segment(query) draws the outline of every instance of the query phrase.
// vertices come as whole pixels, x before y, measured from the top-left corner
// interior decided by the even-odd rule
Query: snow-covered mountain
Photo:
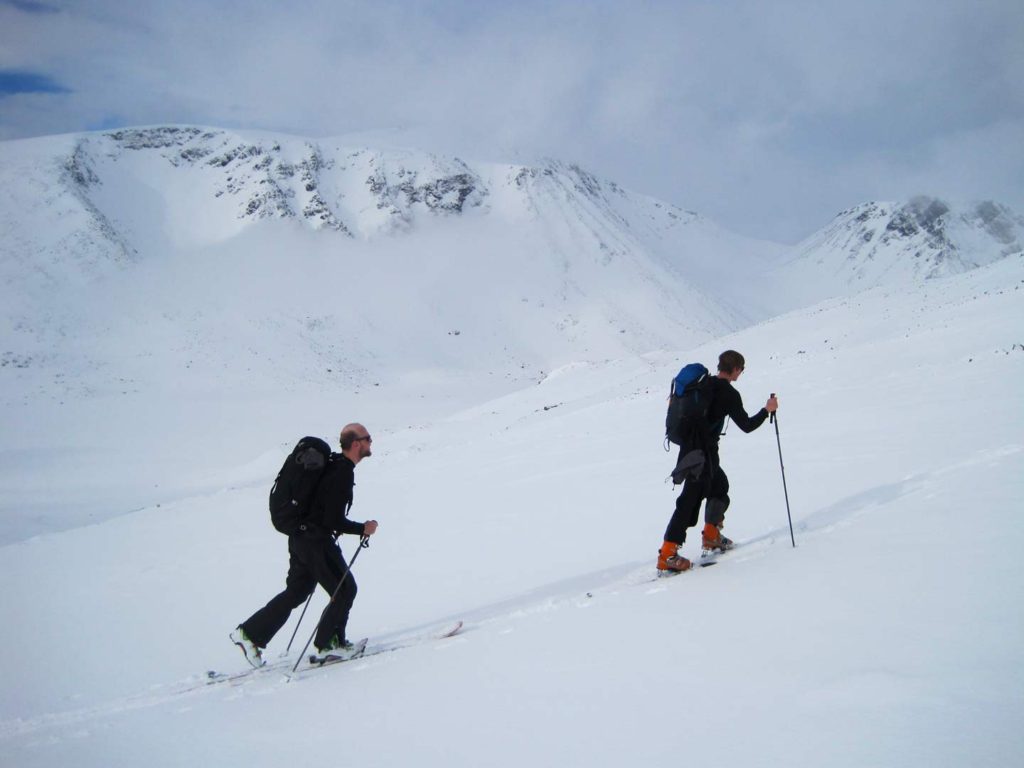
[[[1024,218],[1001,204],[990,201],[957,206],[939,199],[922,196],[903,203],[865,203],[841,213],[828,225],[799,244],[775,274],[777,290],[787,295],[793,305],[803,305],[833,296],[846,295],[881,285],[906,285],[924,280],[957,274],[1024,251]]]
[[[867,203],[845,212],[793,249],[732,235],[692,212],[620,188],[573,165],[552,161],[540,167],[476,164],[405,149],[373,149],[327,140],[186,126],[158,126],[0,144],[0,269],[10,331],[3,364],[23,368],[53,354],[77,330],[116,337],[125,293],[146,293],[147,280],[176,294],[158,313],[190,328],[191,342],[171,343],[169,354],[201,345],[227,292],[243,293],[235,307],[263,336],[272,325],[310,326],[308,335],[340,335],[331,326],[339,291],[373,299],[351,336],[376,338],[361,325],[399,314],[414,319],[399,352],[411,358],[453,360],[420,332],[428,327],[463,336],[455,361],[537,375],[553,365],[693,342],[826,298],[882,285],[954,274],[1022,250],[1024,219],[993,201],[955,210],[942,201],[921,197],[904,204]],[[311,338],[302,342],[319,362],[296,361],[303,368],[346,369],[332,348],[361,373],[375,349],[341,348]],[[100,320],[91,309],[105,292],[117,315]],[[73,307],[82,287],[89,286],[89,319]],[[484,348],[465,343],[470,326]],[[88,345],[74,338],[77,354],[89,355]],[[133,335],[141,319],[134,313],[129,320]],[[309,271],[321,273],[310,290]]]
[[[793,308],[897,279],[913,280],[985,263],[1020,247],[1019,217],[993,203],[956,216],[940,205],[864,206],[839,218],[792,253],[780,245],[735,236],[696,214],[628,190],[558,160],[534,167],[469,162],[402,148],[368,148],[347,142],[186,126],[159,126],[0,143],[0,397],[11,456],[1,471],[10,486],[0,505],[0,540],[49,529],[52,524],[111,515],[110,483],[117,483],[120,511],[148,503],[170,483],[180,491],[208,487],[211,467],[232,454],[224,443],[291,436],[297,423],[314,423],[328,409],[344,410],[357,397],[364,413],[380,414],[388,427],[406,426],[541,380],[564,366],[698,344]],[[132,435],[106,428],[112,422],[154,435],[170,429],[194,448],[185,457],[157,442],[124,473],[109,468]],[[52,434],[71,428],[61,485],[49,482],[42,458],[52,451]],[[214,421],[189,405],[199,399],[220,400],[231,392]]]
[[[806,241],[798,252],[733,236],[704,219],[556,162],[534,167],[474,163],[344,142],[186,127],[160,127],[0,143],[0,541],[0,678],[0,764],[23,766],[269,766],[347,762],[363,766],[647,765],[675,760],[726,765],[904,766],[1017,765],[1024,759],[1022,528],[1018,510],[1022,489],[1024,263],[1018,218],[998,206],[928,215],[930,205],[865,206]],[[207,688],[205,670],[239,671],[245,665],[226,633],[281,588],[288,558],[284,538],[269,526],[265,495],[288,449],[304,433],[332,437],[353,418],[372,430],[374,457],[359,465],[355,519],[378,518],[382,527],[354,570],[360,588],[349,631],[376,646],[424,635],[457,617],[467,623],[463,634],[319,671],[291,683],[272,673]],[[783,403],[776,426],[722,438],[731,482],[727,532],[741,546],[714,567],[655,582],[653,560],[676,496],[661,439],[667,384],[683,360],[713,361],[724,347],[744,351],[748,367],[737,385],[752,412],[774,391]],[[316,594],[291,651],[302,645],[326,599]],[[298,621],[298,611],[266,651],[276,661]],[[797,548],[792,548],[780,472],[783,454]],[[924,247],[943,238],[956,247],[940,259]],[[692,534],[683,554],[696,559],[700,540]]]
[[[696,340],[734,328],[749,319],[750,309],[706,289],[740,262],[756,265],[778,254],[778,247],[729,235],[701,217],[601,181],[577,167],[552,162],[542,167],[475,165],[407,150],[376,150],[346,147],[343,143],[185,127],[158,127],[5,143],[0,148],[0,223],[7,234],[0,259],[9,327],[5,362],[18,366],[53,355],[61,340],[94,323],[91,333],[110,337],[126,333],[118,322],[127,316],[132,335],[141,322],[157,325],[168,314],[194,338],[210,337],[218,305],[233,304],[231,312],[263,334],[284,323],[308,331],[307,347],[323,349],[331,345],[315,336],[349,337],[347,348],[299,363],[307,369],[369,368],[379,341],[370,329],[401,313],[405,332],[390,334],[404,356],[523,371],[534,377],[551,365]],[[346,319],[347,335],[334,328],[342,296],[361,296],[362,311]],[[124,294],[155,295],[169,305],[125,313]],[[166,354],[186,358],[196,343],[171,339]],[[87,285],[88,307],[75,312],[76,297]],[[96,318],[97,303],[115,307],[113,317]],[[75,339],[76,354],[88,355],[80,337]],[[463,349],[454,348],[449,337],[457,333]],[[41,338],[40,345],[23,338],[26,332]]]
[[[78,520],[109,514],[108,475],[116,475],[123,510],[149,502],[156,487],[197,488],[196,468],[225,460],[227,438],[260,440],[267,429],[290,437],[297,423],[316,420],[326,410],[378,392],[390,426],[422,421],[445,403],[463,405],[465,391],[493,397],[540,380],[560,366],[695,343],[746,324],[752,308],[706,288],[741,263],[752,269],[780,254],[780,247],[731,235],[699,216],[595,178],[579,168],[553,161],[538,167],[469,163],[405,149],[369,149],[287,136],[170,126],[5,142],[0,145],[0,394],[16,458],[5,466],[12,485],[0,509],[18,520],[2,526],[11,535],[47,529],[58,506],[63,517]],[[172,428],[200,454],[176,457],[157,443],[124,474],[108,468],[128,435],[112,435],[107,423],[130,424],[150,435],[168,429],[167,412],[178,413]],[[73,425],[65,493],[47,483],[36,455],[52,451],[52,434]],[[232,395],[216,425],[184,403],[182,392],[192,400]]]

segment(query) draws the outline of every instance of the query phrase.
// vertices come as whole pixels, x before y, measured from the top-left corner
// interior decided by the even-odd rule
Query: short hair
[[[730,374],[736,370],[745,368],[745,360],[742,354],[733,350],[725,350],[719,357],[718,368],[719,372]]]
[[[341,429],[339,440],[342,451],[348,450],[360,435],[360,425],[356,423],[350,423]]]

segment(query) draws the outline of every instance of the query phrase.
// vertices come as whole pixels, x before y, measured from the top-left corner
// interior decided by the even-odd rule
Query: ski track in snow
[[[659,580],[651,559],[633,562],[537,588],[523,596],[465,612],[465,626],[455,638],[423,640],[421,644],[435,644],[456,640],[463,643],[474,630],[507,623],[533,614],[571,608],[585,608],[606,595],[634,591],[650,594],[671,589],[686,589],[693,578],[709,578],[702,568]],[[102,705],[79,710],[0,722],[0,739],[86,723],[125,712],[159,706],[187,696],[218,696],[224,689],[244,688],[264,695],[289,682],[288,673],[295,660],[295,656],[268,661],[268,669],[258,670],[238,680],[209,684],[204,673],[183,681],[153,686],[147,691]],[[805,543],[810,544],[813,538],[848,523],[870,506],[888,502],[923,485],[925,478],[921,477],[863,493],[808,516],[796,527]],[[771,530],[738,543],[737,549],[722,556],[720,562],[737,563],[768,557],[781,546],[790,547],[788,527]],[[401,652],[408,637],[421,634],[425,630],[421,627],[371,641],[370,652],[366,658],[310,672],[314,675],[351,672],[387,661],[375,656],[387,653],[387,645],[397,645],[396,651]],[[961,464],[965,466],[1019,451],[1021,446],[1013,446]],[[437,626],[445,626],[451,620],[438,620]],[[373,650],[382,645],[384,650]]]
[[[534,589],[520,597],[465,612],[463,629],[453,638],[423,637],[430,631],[422,626],[371,640],[366,657],[321,669],[312,669],[303,663],[296,678],[290,675],[296,656],[269,660],[266,668],[249,672],[243,677],[210,684],[203,673],[185,680],[151,687],[148,691],[85,709],[0,722],[0,740],[84,724],[134,710],[157,707],[191,696],[235,697],[242,688],[247,694],[268,695],[279,687],[318,675],[350,674],[388,662],[387,655],[421,645],[436,647],[447,642],[471,642],[474,631],[509,624],[533,614],[576,608],[587,608],[605,596],[635,592],[649,595],[672,590],[693,588],[692,579],[714,578],[719,565],[734,566],[771,557],[781,557],[792,546],[788,527],[782,526],[738,542],[735,550],[716,556],[715,568],[701,568],[698,560],[691,571],[659,579],[651,559],[624,564]],[[1014,456],[1024,451],[1024,445],[1009,445],[987,450],[930,472],[917,474],[896,483],[871,488],[804,516],[794,527],[798,546],[813,546],[818,538],[836,533],[873,509],[894,503],[902,497],[926,492],[931,478]],[[456,617],[435,621],[436,630],[451,624]]]
[[[321,675],[350,674],[385,663],[392,652],[400,653],[415,645],[434,647],[452,643],[472,642],[473,633],[482,629],[504,626],[534,614],[573,608],[586,608],[602,597],[635,591],[650,594],[671,589],[686,589],[691,579],[700,578],[701,568],[659,581],[652,561],[629,563],[534,589],[523,596],[465,612],[464,628],[452,638],[420,637],[425,630],[421,627],[371,640],[366,657],[316,670],[301,663],[296,679],[289,676],[296,657],[270,659],[264,669],[224,671],[228,674],[246,673],[244,677],[209,683],[205,672],[185,680],[151,686],[147,691],[100,705],[71,711],[0,722],[0,740],[85,724],[136,710],[157,707],[192,697],[236,697],[242,688],[246,694],[266,695],[283,686]],[[789,548],[788,529],[778,529],[739,543],[737,550],[722,557],[736,563],[767,556],[784,534]],[[451,624],[454,618],[435,622],[437,630]]]

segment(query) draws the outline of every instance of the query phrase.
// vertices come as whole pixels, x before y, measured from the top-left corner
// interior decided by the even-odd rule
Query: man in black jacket
[[[309,514],[295,534],[288,537],[289,567],[285,589],[231,633],[231,640],[241,648],[250,664],[257,667],[263,664],[261,651],[287,620],[292,610],[304,603],[318,584],[331,596],[342,583],[335,600],[326,608],[314,640],[317,660],[322,660],[328,656],[344,658],[354,649],[345,636],[348,617],[357,592],[356,583],[348,568],[336,540],[342,533],[369,537],[376,532],[378,525],[374,519],[361,524],[347,519],[353,501],[354,469],[361,460],[372,455],[372,439],[363,425],[354,423],[344,427],[340,433],[341,454],[333,454],[315,493]]]
[[[725,513],[729,505],[729,481],[719,462],[719,434],[727,416],[746,434],[757,429],[778,406],[775,396],[769,398],[765,406],[751,417],[745,412],[739,392],[732,386],[746,367],[742,354],[729,349],[719,356],[718,375],[708,379],[705,390],[710,396],[706,422],[710,426],[705,445],[700,446],[704,453],[704,462],[698,473],[687,476],[666,531],[657,564],[658,571],[686,571],[692,566],[691,562],[677,553],[685,541],[687,529],[697,524],[701,502],[706,498],[705,524],[702,540],[703,550],[709,552],[732,548],[733,542],[721,534]]]

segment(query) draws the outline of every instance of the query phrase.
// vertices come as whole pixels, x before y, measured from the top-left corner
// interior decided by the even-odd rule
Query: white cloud
[[[877,1],[854,4],[797,2],[580,3],[360,2],[153,2],[127,4],[95,0],[63,3],[61,13],[24,13],[9,3],[0,6],[0,67],[43,72],[74,93],[0,99],[0,138],[71,131],[114,123],[188,122],[287,131],[316,137],[368,130],[430,148],[488,159],[522,160],[542,155],[565,157],[628,186],[700,211],[741,232],[794,241],[823,224],[835,212],[865,199],[898,197],[911,185],[930,184],[973,195],[991,179],[992,191],[979,193],[1024,208],[1019,138],[1024,120],[1024,12],[1018,2]]]

